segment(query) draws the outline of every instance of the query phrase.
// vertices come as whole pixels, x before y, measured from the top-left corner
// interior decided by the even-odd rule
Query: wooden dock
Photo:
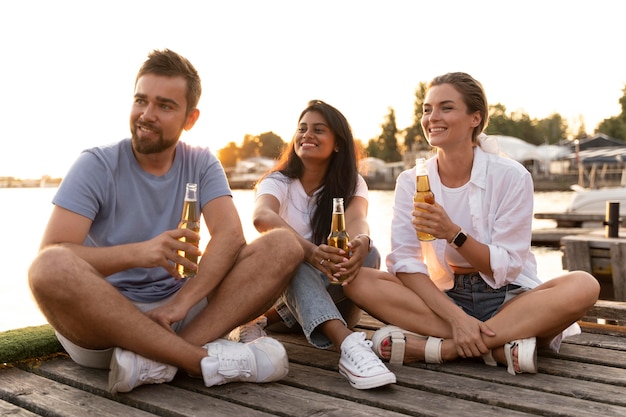
[[[602,289],[601,298],[619,301],[626,301],[626,230],[622,230],[618,237],[610,238],[599,232],[567,236],[562,239],[563,267],[568,270],[582,270],[593,274],[601,284]]]
[[[301,335],[273,335],[285,344],[290,360],[289,376],[278,382],[265,384],[234,383],[206,389],[200,379],[194,379],[180,373],[170,384],[142,386],[127,394],[110,395],[107,390],[107,371],[82,368],[62,354],[43,360],[33,360],[4,366],[0,371],[0,415],[25,416],[213,416],[451,416],[459,417],[501,416],[626,416],[626,303],[600,301],[588,314],[588,321],[583,322],[584,334],[567,339],[559,354],[547,351],[539,351],[539,374],[510,376],[503,367],[493,368],[476,361],[464,360],[436,365],[389,366],[397,374],[398,384],[377,389],[362,391],[351,388],[348,383],[337,371],[338,352],[312,348]],[[359,328],[370,334],[382,324],[366,315],[359,324]],[[604,317],[609,324],[595,324],[596,317]]]
[[[606,219],[606,215],[600,214],[569,213],[535,213],[533,218],[545,220],[554,220],[557,224],[557,228],[573,228],[582,227],[590,225],[601,227]],[[619,220],[622,227],[626,227],[626,217]]]
[[[567,236],[580,235],[594,233],[605,230],[603,224],[605,219],[605,215],[591,214],[565,213],[535,213],[534,218],[542,220],[553,220],[556,227],[550,228],[535,229],[532,233],[531,244],[534,246],[539,246],[560,247],[562,239]],[[626,219],[621,219],[623,227],[626,227]]]

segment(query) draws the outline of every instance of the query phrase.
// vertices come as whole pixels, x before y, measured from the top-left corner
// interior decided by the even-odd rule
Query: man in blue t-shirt
[[[301,247],[288,231],[272,231],[247,244],[224,172],[218,160],[208,149],[190,146],[178,141],[182,132],[191,129],[199,117],[197,106],[201,92],[201,82],[197,72],[188,60],[169,50],[153,51],[138,72],[130,118],[131,139],[84,151],[70,169],[53,200],[55,206],[42,240],[41,251],[29,270],[29,280],[34,297],[72,359],[83,366],[109,369],[109,390],[113,393],[130,391],[138,385],[171,381],[179,368],[192,375],[202,376],[206,387],[236,381],[265,382],[278,380],[287,374],[288,362],[284,347],[273,338],[263,337],[246,344],[220,339],[232,329],[257,317],[273,304],[303,259]],[[188,229],[179,229],[186,183],[196,183],[199,206],[210,235],[201,237],[207,243],[203,252],[187,241],[198,240],[198,234]],[[177,270],[177,263],[196,271],[195,277],[182,279]],[[202,255],[198,265],[179,255],[180,250]]]

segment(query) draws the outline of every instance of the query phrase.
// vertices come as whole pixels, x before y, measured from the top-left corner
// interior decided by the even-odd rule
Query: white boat
[[[626,186],[616,187],[610,187],[595,189],[584,188],[574,184],[571,188],[576,191],[569,205],[565,211],[569,213],[584,214],[597,214],[606,215],[607,207],[607,201],[620,203],[620,216],[626,216]]]

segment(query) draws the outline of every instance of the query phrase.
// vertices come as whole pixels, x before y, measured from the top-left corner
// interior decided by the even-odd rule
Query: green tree
[[[261,134],[257,136],[246,134],[240,149],[240,158],[243,159],[260,156],[274,159],[278,158],[281,152],[286,145],[281,137],[270,131]]]
[[[516,128],[516,134],[512,135],[533,144],[538,145],[543,143],[542,138],[538,135],[536,127],[536,120],[531,119],[527,113],[520,111],[511,113],[511,119],[515,122],[514,125]]]
[[[505,105],[498,103],[494,105],[491,105],[489,110],[490,114],[489,123],[484,132],[489,135],[499,135],[516,137],[533,144],[538,145],[548,143],[555,143],[564,138],[568,128],[567,123],[557,112],[547,118],[539,120],[535,119],[531,119],[527,113],[520,111],[507,114]]]
[[[415,92],[414,110],[413,119],[413,124],[405,129],[404,148],[404,152],[411,151],[415,144],[416,149],[423,149],[428,147],[428,145],[421,126],[421,120],[423,112],[423,104],[424,102],[427,84],[426,82],[420,82]]]
[[[515,124],[511,118],[506,113],[506,107],[498,102],[497,104],[489,106],[489,121],[485,130],[485,134],[494,135],[515,136],[516,129]]]
[[[619,117],[612,117],[603,120],[598,126],[597,133],[603,133],[609,136],[617,139],[626,140],[626,123],[622,121]]]
[[[266,132],[259,135],[257,143],[259,148],[259,156],[275,159],[279,157],[286,144],[281,137],[270,131],[271,132]]]
[[[245,159],[259,156],[259,137],[254,135],[246,134],[244,137],[242,144],[240,148],[240,154],[239,152],[240,159]]]
[[[547,118],[539,120],[536,124],[537,135],[544,138],[544,144],[554,144],[566,137],[568,126],[567,122],[563,119],[561,115],[557,113],[554,113]]]
[[[390,106],[388,115],[385,117],[385,121],[382,126],[382,132],[377,139],[372,139],[368,147],[368,152],[371,148],[376,150],[379,155],[371,155],[389,162],[400,161],[402,158],[398,148],[397,136],[398,132],[395,115],[395,111]]]
[[[611,137],[623,140],[626,140],[626,85],[622,91],[623,94],[619,101],[622,110],[619,115],[605,119],[599,124],[596,130],[597,133],[603,133]]]
[[[239,158],[239,149],[234,142],[229,142],[227,146],[223,148],[218,151],[218,158],[224,167],[235,167],[237,162]]]

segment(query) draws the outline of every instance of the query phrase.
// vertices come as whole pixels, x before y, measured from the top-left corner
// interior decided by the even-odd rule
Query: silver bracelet
[[[358,234],[353,238],[354,240],[359,238],[362,237],[367,237],[368,239],[368,250],[372,250],[371,249],[373,246],[373,242],[370,236],[366,234]]]

